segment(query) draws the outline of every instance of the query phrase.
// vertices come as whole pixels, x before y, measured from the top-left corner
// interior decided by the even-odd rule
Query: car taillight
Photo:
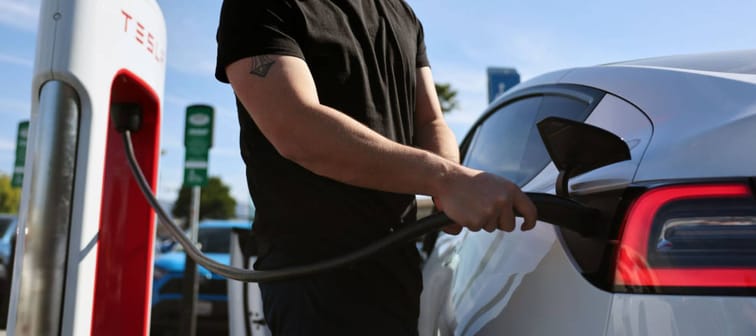
[[[629,208],[620,232],[614,279],[614,290],[618,292],[669,293],[717,293],[731,290],[752,292],[756,287],[756,199],[747,184],[726,184],[675,185],[650,189],[637,198]]]

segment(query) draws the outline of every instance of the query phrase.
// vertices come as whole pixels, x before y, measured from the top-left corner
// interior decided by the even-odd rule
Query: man
[[[263,270],[306,264],[344,254],[377,240],[415,219],[414,194],[432,195],[438,207],[457,223],[445,230],[455,234],[464,226],[473,231],[514,230],[513,208],[524,216],[523,230],[534,227],[536,211],[529,199],[510,181],[459,165],[456,141],[442,117],[426,54],[422,26],[404,0],[224,0],[219,26],[216,78],[230,83],[236,95],[241,131],[241,152],[247,168],[248,185],[257,210],[254,226],[261,252],[256,267]],[[297,280],[261,284],[266,319],[275,335],[416,335],[421,284],[418,253],[410,243],[347,268]]]

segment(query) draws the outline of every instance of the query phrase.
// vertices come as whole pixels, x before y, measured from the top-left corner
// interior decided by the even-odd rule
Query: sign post
[[[15,162],[12,179],[11,186],[17,188],[22,186],[26,155],[27,141],[28,137],[29,121],[24,121],[19,123],[17,136]]]
[[[200,205],[200,197],[201,187],[207,184],[208,178],[208,158],[209,150],[212,146],[214,113],[212,107],[205,105],[192,105],[187,108],[185,127],[185,157],[184,186],[192,187],[192,194],[189,218],[190,239],[193,243],[197,242]],[[197,297],[198,283],[197,264],[190,258],[186,257],[183,284],[183,294],[182,305],[184,309],[180,321],[179,334],[192,336],[196,334]]]

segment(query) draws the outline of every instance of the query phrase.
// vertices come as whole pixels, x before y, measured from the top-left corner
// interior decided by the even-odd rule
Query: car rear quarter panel
[[[582,275],[561,241],[554,226],[540,221],[535,229],[527,232],[467,233],[465,237],[450,240],[452,248],[431,258],[424,271],[425,284],[420,329],[422,335],[603,335],[606,331],[613,295],[590,284]],[[606,95],[585,122],[603,128],[623,138],[631,149],[632,160],[604,167],[573,178],[570,188],[573,193],[584,194],[623,188],[631,182],[652,135],[651,123],[645,115],[632,105],[615,96]],[[551,164],[522,189],[529,191],[552,192],[557,175],[556,168]]]
[[[599,335],[604,333],[611,299],[610,295],[588,284],[574,268],[558,241],[553,226],[540,222],[533,231],[491,234],[483,232],[474,233],[468,232],[461,245],[440,262],[448,267],[426,268],[424,276],[435,283],[449,281],[448,293],[430,283],[428,289],[436,293],[423,292],[425,303],[439,297],[443,302],[433,302],[439,306],[423,305],[430,308],[439,307],[432,318],[434,326],[422,325],[429,317],[421,318],[420,335]]]

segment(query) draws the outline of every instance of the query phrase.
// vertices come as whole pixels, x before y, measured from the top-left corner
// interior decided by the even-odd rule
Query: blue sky
[[[498,0],[408,0],[424,24],[429,55],[437,82],[449,82],[459,93],[460,109],[448,115],[447,120],[459,139],[487,105],[485,69],[490,66],[515,67],[524,80],[558,69],[664,55],[756,48],[756,32],[753,28],[753,19],[756,14],[756,2],[727,0],[709,1],[618,1]],[[164,102],[164,127],[162,131],[162,147],[166,153],[161,158],[159,198],[171,201],[175,199],[183,177],[183,120],[186,106],[197,103],[213,105],[216,110],[215,145],[210,154],[210,174],[220,176],[232,189],[233,196],[240,202],[248,201],[243,165],[238,154],[238,127],[233,97],[229,87],[214,81],[215,32],[221,0],[174,0],[160,1],[168,29],[167,69]],[[30,113],[32,64],[35,48],[39,0],[0,0],[0,167],[0,173],[9,174],[13,165],[17,123],[28,118]]]

